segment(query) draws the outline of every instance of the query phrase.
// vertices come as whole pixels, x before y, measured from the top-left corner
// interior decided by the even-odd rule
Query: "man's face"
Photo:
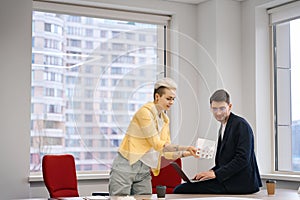
[[[228,104],[225,102],[220,102],[212,101],[211,106],[211,110],[213,114],[217,121],[221,122],[222,124],[226,123],[231,111],[232,104]]]
[[[157,102],[158,107],[159,105],[160,110],[169,110],[170,108],[174,103],[174,102],[176,95],[176,90],[166,89],[168,88],[166,88],[163,95],[161,96],[158,95],[160,94],[156,94]]]

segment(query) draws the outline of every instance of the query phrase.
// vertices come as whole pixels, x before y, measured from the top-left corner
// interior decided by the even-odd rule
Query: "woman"
[[[148,194],[152,194],[151,177],[150,168],[154,175],[158,175],[160,167],[160,158],[162,155],[168,159],[175,159],[188,156],[198,157],[196,154],[196,148],[192,146],[182,146],[170,144],[169,117],[163,112],[169,110],[173,104],[176,96],[176,91],[177,85],[171,78],[164,78],[156,81],[154,88],[154,101],[145,104],[136,112],[131,121],[124,138],[119,148],[118,155],[114,160],[110,174],[109,187],[110,196],[137,195]]]

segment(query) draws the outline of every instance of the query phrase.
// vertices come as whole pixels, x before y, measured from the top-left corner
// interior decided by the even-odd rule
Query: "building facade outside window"
[[[162,25],[114,20],[109,19],[40,11],[34,11],[32,21],[33,25],[32,36],[32,66],[31,127],[30,167],[31,173],[41,173],[41,162],[44,154],[56,154],[69,153],[75,156],[76,162],[76,168],[78,172],[93,171],[108,171],[131,118],[140,105],[153,100],[153,85],[156,79],[164,73],[163,60],[159,59],[164,50],[158,47],[163,45],[158,42],[164,29]],[[159,40],[163,42],[165,38]]]

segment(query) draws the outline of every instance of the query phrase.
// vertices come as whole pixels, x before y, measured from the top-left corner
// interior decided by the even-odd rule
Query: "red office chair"
[[[77,184],[77,178],[76,174],[75,161],[73,156],[68,154],[64,155],[44,155],[42,162],[42,169],[44,182],[47,189],[49,193],[51,198],[66,197],[77,197],[79,196]]]
[[[158,176],[154,176],[152,172],[151,171],[152,178],[151,183],[152,181],[152,193],[155,194],[156,194],[156,186],[159,185],[163,185],[167,187],[166,189],[166,193],[169,194],[173,193],[173,189],[178,185],[181,184],[181,178],[176,171],[170,164],[170,162],[176,162],[181,168],[182,164],[181,159],[179,158],[176,160],[167,160],[166,158],[162,157],[161,158],[161,167],[160,172]]]

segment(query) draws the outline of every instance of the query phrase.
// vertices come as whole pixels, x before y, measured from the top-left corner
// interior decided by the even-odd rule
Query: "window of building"
[[[300,83],[300,59],[299,55],[300,49],[300,1],[274,8],[269,10],[272,27],[273,42],[274,84],[274,91],[275,131],[275,170],[282,172],[300,172],[300,94],[298,90]]]
[[[76,168],[78,173],[108,171],[111,165],[119,144],[123,137],[133,113],[143,104],[153,100],[153,85],[156,79],[161,77],[164,73],[164,53],[163,46],[165,40],[164,27],[168,24],[169,16],[152,15],[145,13],[123,12],[119,10],[117,15],[119,19],[115,16],[111,17],[111,12],[105,8],[94,8],[77,5],[39,1],[33,1],[34,9],[32,17],[33,30],[32,47],[32,80],[31,103],[32,107],[31,120],[32,126],[31,130],[30,167],[31,173],[40,173],[42,157],[46,154],[52,154],[69,153],[73,154],[76,160]],[[155,50],[147,54],[147,58],[141,60],[138,46]],[[64,14],[67,6],[69,12]],[[156,38],[154,41],[145,38]],[[144,19],[137,23],[136,19]],[[148,73],[143,73],[146,68]]]
[[[107,122],[108,120],[108,116],[106,115],[101,114],[103,115],[99,115],[99,121],[102,122]]]
[[[86,31],[86,36],[91,37],[93,37],[94,30],[92,29],[87,28]],[[87,22],[87,21],[86,20],[86,22]],[[91,20],[91,22],[92,22],[92,21]]]
[[[88,49],[93,49],[93,42],[91,41],[86,41],[85,48]]]

